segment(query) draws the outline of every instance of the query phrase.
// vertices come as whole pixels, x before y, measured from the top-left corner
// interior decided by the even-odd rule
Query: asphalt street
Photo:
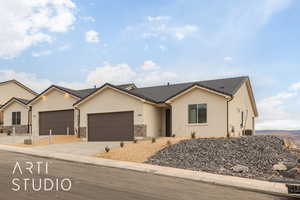
[[[149,173],[144,173],[114,168],[103,167],[43,158],[8,152],[0,151],[0,200],[12,200],[16,199],[31,200],[51,200],[56,199],[73,200],[82,199],[86,200],[93,199],[115,200],[119,199],[124,200],[130,199],[145,200],[182,200],[187,199],[196,200],[215,200],[219,199],[226,200],[244,199],[249,200],[291,200],[292,198],[281,197],[237,189],[229,187],[225,187],[177,178],[154,175]]]

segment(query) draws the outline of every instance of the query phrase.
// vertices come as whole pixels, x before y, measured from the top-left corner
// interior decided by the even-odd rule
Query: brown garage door
[[[134,135],[133,130],[133,113],[134,112],[131,111],[127,112],[117,112],[111,113],[89,114],[88,117],[88,140],[91,141],[128,141],[133,140]]]
[[[53,136],[54,135],[67,135],[69,128],[69,133],[70,135],[74,135],[74,110],[63,110],[61,111],[40,112],[39,113],[39,134],[42,135],[49,135],[49,131],[51,128]]]

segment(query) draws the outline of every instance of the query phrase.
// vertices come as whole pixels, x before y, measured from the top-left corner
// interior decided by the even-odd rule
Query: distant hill
[[[256,130],[257,133],[293,133],[291,134],[299,133],[300,135],[300,130]]]

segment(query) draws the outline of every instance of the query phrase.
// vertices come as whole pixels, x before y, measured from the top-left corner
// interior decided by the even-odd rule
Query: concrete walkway
[[[46,146],[42,146],[32,147],[32,149],[40,150],[49,152],[50,153],[63,153],[76,155],[80,155],[91,156],[96,154],[97,153],[104,152],[107,145],[110,148],[119,147],[120,143],[121,142],[86,142],[82,141],[84,142],[77,142],[62,144],[51,144]]]
[[[24,141],[24,139],[28,139],[30,137],[28,136],[12,136],[0,135],[0,144],[12,144],[23,143]]]

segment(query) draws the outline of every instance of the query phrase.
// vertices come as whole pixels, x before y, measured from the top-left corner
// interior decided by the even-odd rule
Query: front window
[[[192,124],[197,123],[201,124],[203,123],[207,123],[207,104],[191,104],[189,105],[188,106],[188,123]]]
[[[20,125],[21,123],[21,112],[12,112],[12,125]]]

